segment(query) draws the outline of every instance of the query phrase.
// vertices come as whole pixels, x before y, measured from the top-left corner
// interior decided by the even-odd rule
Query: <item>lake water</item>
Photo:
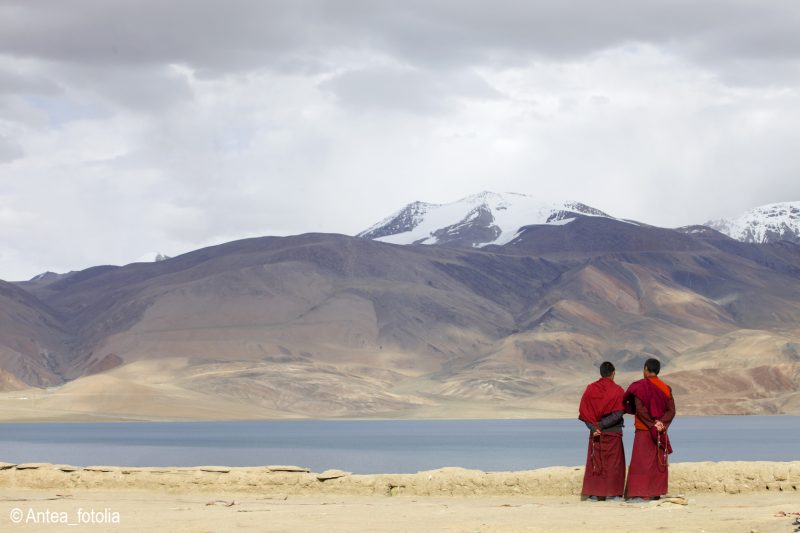
[[[407,473],[447,466],[458,466],[489,471],[523,470],[556,465],[583,465],[585,458],[588,431],[578,420],[401,420],[333,421],[304,420],[298,421],[149,423],[0,423],[0,461],[65,463],[74,465],[175,466],[217,465],[246,466],[289,464],[304,466],[318,472],[330,468],[339,468],[356,473]],[[762,460],[783,461],[800,460],[800,417],[782,416],[731,416],[727,417],[678,417],[669,432],[676,452],[671,456],[671,462],[737,460]],[[626,416],[625,449],[628,460],[633,437],[632,422]]]

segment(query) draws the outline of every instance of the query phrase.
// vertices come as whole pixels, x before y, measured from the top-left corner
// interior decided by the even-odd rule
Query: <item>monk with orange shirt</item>
[[[646,500],[657,499],[668,492],[668,456],[672,451],[667,431],[676,413],[675,404],[671,388],[657,377],[661,366],[659,360],[650,358],[646,361],[643,370],[644,379],[632,383],[626,392],[623,401],[627,413],[635,415],[635,435],[626,489],[626,497],[630,499],[636,498]]]

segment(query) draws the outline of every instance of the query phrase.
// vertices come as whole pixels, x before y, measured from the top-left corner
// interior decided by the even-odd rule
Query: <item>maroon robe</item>
[[[625,458],[621,432],[603,432],[598,439],[589,435],[586,464],[581,495],[586,496],[619,496],[623,494],[625,479]],[[601,418],[614,412],[624,410],[622,403],[623,389],[608,378],[602,378],[587,387],[581,399],[579,410],[579,418],[586,423],[599,428]]]
[[[590,434],[585,469],[581,494],[585,496],[599,496],[603,497],[622,496],[624,492],[626,466],[625,461],[624,449],[621,432],[613,433],[607,432],[601,434],[600,438],[594,439]]]
[[[664,495],[668,492],[668,455],[673,451],[666,432],[660,433],[654,428],[655,420],[661,420],[668,429],[675,415],[675,405],[670,388],[657,378],[648,378],[633,383],[625,393],[624,402],[626,412],[636,415],[636,429],[626,489],[626,497],[651,498]]]

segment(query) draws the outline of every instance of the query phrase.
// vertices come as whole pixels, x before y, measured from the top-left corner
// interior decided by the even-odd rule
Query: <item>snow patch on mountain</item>
[[[134,261],[132,263],[141,263],[158,262],[166,260],[172,258],[165,254],[158,252],[149,252],[144,254]]]
[[[395,244],[443,244],[458,241],[480,247],[491,244],[502,245],[512,241],[523,226],[539,224],[565,224],[571,222],[578,215],[610,217],[606,213],[577,202],[545,202],[528,195],[516,193],[497,193],[487,191],[447,204],[434,204],[422,202],[415,202],[394,213],[357,236]]]
[[[49,282],[58,280],[63,278],[75,272],[63,273],[56,273],[51,271],[47,271],[37,275],[33,277],[28,281],[33,282]]]
[[[800,201],[777,203],[756,207],[734,218],[708,221],[705,225],[742,242],[759,243],[764,243],[787,240],[796,242],[800,241]]]

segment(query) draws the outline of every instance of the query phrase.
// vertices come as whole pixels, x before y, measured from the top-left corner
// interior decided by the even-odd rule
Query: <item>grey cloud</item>
[[[68,68],[61,66],[54,68],[59,74],[59,78],[76,93],[100,101],[104,100],[110,105],[118,105],[139,111],[159,112],[177,103],[193,99],[193,93],[187,80],[167,66],[158,65],[148,66],[112,66],[103,68],[82,65],[76,67]]]
[[[395,110],[424,113],[450,112],[457,98],[492,98],[494,90],[471,72],[473,67],[488,69],[525,65],[534,60],[573,61],[590,54],[629,43],[651,43],[696,62],[733,85],[791,86],[800,80],[800,32],[795,31],[799,12],[790,1],[765,5],[750,2],[713,0],[699,4],[687,1],[540,2],[455,0],[393,2],[368,0],[227,1],[223,4],[206,0],[119,0],[28,1],[10,0],[0,5],[0,56],[22,58],[40,66],[26,72],[0,71],[0,91],[71,95],[53,107],[81,110],[80,100],[93,100],[92,109],[84,108],[88,117],[113,112],[102,105],[159,113],[194,97],[189,83],[175,72],[171,65],[187,65],[200,80],[267,70],[304,76],[321,74],[330,78],[320,86],[335,95],[340,104],[350,109]],[[363,53],[383,59],[389,66],[341,65],[341,56]]]
[[[150,0],[109,2],[102,0],[79,0],[69,5],[58,1],[27,2],[23,1],[6,2],[0,9],[0,48],[10,54],[68,63],[86,63],[100,66],[184,63],[200,70],[207,69],[221,71],[268,64],[272,53],[285,54],[302,48],[311,38],[323,43],[329,30],[323,25],[314,23],[316,9],[309,2],[254,2],[235,0],[224,3],[206,1],[178,0],[163,2]]]
[[[0,49],[0,98],[13,101],[16,97],[22,97],[35,107],[41,108],[51,115],[60,115],[59,109],[70,108],[76,112],[85,112],[90,117],[109,112],[99,107],[120,106],[141,111],[147,110],[158,112],[178,102],[190,100],[193,96],[188,80],[169,65],[112,65],[100,66],[86,63],[69,65],[44,61],[20,68],[11,61],[4,61]]]
[[[0,66],[0,94],[8,95],[13,94],[40,94],[51,95],[59,93],[61,89],[57,83],[52,80],[37,74],[31,75],[16,72],[6,67]]]
[[[606,2],[541,2],[457,0],[391,2],[367,0],[232,1],[224,2],[177,0],[168,2],[145,0],[108,2],[104,0],[45,1],[33,2],[19,0],[4,3],[0,10],[0,48],[10,54],[73,63],[94,63],[103,65],[184,63],[202,71],[220,72],[267,67],[290,68],[294,62],[302,68],[323,68],[325,55],[338,49],[365,49],[382,52],[415,65],[468,65],[524,61],[528,57],[561,59],[576,57],[629,42],[649,42],[698,58],[732,59],[742,56],[769,61],[800,58],[800,32],[796,31],[799,17],[794,2],[707,1],[700,3],[685,0],[644,2],[629,0]]]
[[[23,157],[24,153],[21,147],[18,143],[0,136],[0,163],[7,163]]]
[[[375,67],[371,68],[347,71],[321,84],[322,89],[332,92],[341,104],[352,108],[384,111],[389,110],[399,110],[426,114],[442,112],[452,109],[456,99],[463,98],[486,99],[498,98],[500,94],[483,79],[474,73],[433,73],[416,69],[393,67]]]

